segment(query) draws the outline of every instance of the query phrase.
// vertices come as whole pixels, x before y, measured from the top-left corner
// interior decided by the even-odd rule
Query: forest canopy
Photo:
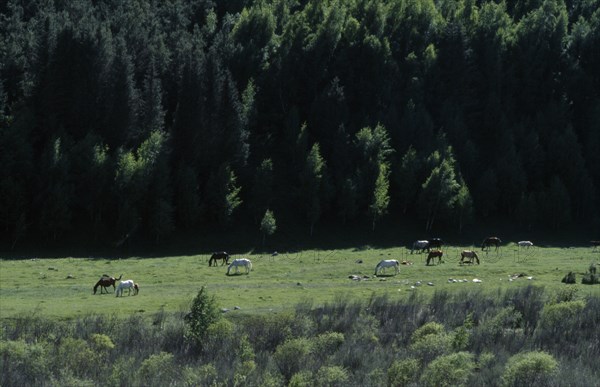
[[[375,229],[381,220],[412,222],[425,231],[461,228],[474,220],[501,218],[525,228],[559,229],[575,224],[599,226],[600,194],[600,8],[596,0],[531,0],[505,1],[469,0],[241,0],[233,1],[189,0],[9,0],[0,6],[0,242],[10,248],[31,237],[60,243],[75,232],[91,240],[124,242],[132,233],[157,242],[177,232],[216,226],[225,230],[250,221],[258,231],[267,212],[280,227],[292,222],[303,225],[308,235],[322,223],[365,225],[365,229]]]

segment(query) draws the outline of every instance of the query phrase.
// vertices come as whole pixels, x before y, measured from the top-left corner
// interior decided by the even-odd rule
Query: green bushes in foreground
[[[262,315],[220,314],[213,298],[202,288],[191,304],[191,311],[169,314],[160,312],[148,317],[136,315],[121,319],[113,315],[96,315],[70,321],[49,320],[30,315],[14,320],[3,320],[0,329],[0,386],[18,386],[100,385],[107,386],[349,386],[455,386],[482,385],[523,386],[600,385],[600,371],[596,364],[600,351],[596,322],[600,320],[600,298],[557,295],[540,288],[525,288],[492,294],[479,291],[456,293],[438,292],[429,299],[413,293],[408,299],[393,300],[386,296],[374,296],[369,302],[361,303],[343,300],[317,307],[299,305],[295,312]]]

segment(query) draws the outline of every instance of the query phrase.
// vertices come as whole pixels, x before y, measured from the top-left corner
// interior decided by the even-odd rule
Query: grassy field
[[[503,246],[498,252],[483,253],[478,248],[482,265],[459,265],[459,252],[469,246],[445,246],[445,259],[441,265],[425,266],[425,254],[412,254],[404,247],[382,249],[362,248],[338,250],[313,250],[297,252],[280,252],[277,256],[254,254],[236,254],[233,258],[245,256],[253,260],[253,270],[250,275],[243,274],[226,276],[226,266],[208,267],[208,254],[170,257],[113,259],[73,257],[52,259],[0,260],[0,318],[4,319],[34,313],[48,317],[70,318],[93,313],[113,313],[125,315],[135,313],[152,314],[162,309],[168,312],[188,310],[191,301],[201,287],[205,286],[210,295],[214,295],[220,307],[229,309],[233,313],[266,313],[291,309],[300,303],[311,303],[316,306],[341,298],[353,299],[368,299],[371,295],[387,293],[391,298],[406,297],[412,292],[432,293],[437,289],[458,290],[476,286],[492,292],[502,288],[535,284],[558,290],[565,287],[560,280],[570,271],[576,272],[578,295],[600,295],[600,286],[581,285],[581,278],[593,262],[600,263],[600,251],[594,251],[590,248],[568,248],[536,247],[526,250],[512,244]],[[115,298],[115,293],[93,295],[92,288],[102,274],[134,280],[140,284],[140,295]],[[393,276],[391,271],[380,277],[373,276],[375,265],[382,259],[397,259],[401,261],[412,261],[412,265],[402,265],[398,276]],[[351,274],[363,277],[360,281],[350,279]],[[510,275],[525,274],[510,282]],[[448,282],[449,279],[466,280],[466,282]],[[472,283],[476,277],[482,283]]]

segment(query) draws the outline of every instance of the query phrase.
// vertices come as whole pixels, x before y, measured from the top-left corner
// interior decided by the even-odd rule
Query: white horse
[[[519,247],[526,248],[532,247],[534,245],[533,242],[529,241],[520,241],[517,243]]]
[[[414,250],[421,250],[421,252],[425,252],[423,251],[427,250],[429,251],[429,241],[425,240],[418,240],[414,242],[412,246],[411,253],[412,254]]]
[[[137,283],[136,282],[135,284],[133,280],[126,280],[120,282],[116,290],[116,297],[122,296],[124,290],[126,289],[128,290],[128,294],[131,295],[131,289],[135,290],[134,291],[134,295],[137,295],[139,292],[139,287]]]
[[[250,274],[249,273],[252,269],[252,263],[249,259],[245,258],[240,258],[238,259],[234,259],[228,267],[227,271],[227,275],[231,274],[230,273],[230,270],[235,267],[235,272],[239,274],[239,268],[240,266],[245,267],[246,274]]]
[[[381,260],[377,265],[375,269],[375,274],[373,275],[377,276],[383,268],[384,271],[386,268],[393,267],[395,271],[396,276],[399,272],[399,261],[397,260]]]

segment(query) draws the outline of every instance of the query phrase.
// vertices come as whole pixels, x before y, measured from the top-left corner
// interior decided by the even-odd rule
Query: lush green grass
[[[277,256],[253,254],[244,255],[253,260],[253,273],[226,276],[226,266],[208,267],[208,255],[180,256],[153,258],[105,259],[72,258],[52,259],[0,260],[0,319],[31,313],[62,318],[69,318],[92,313],[112,312],[125,315],[133,313],[153,313],[162,309],[169,311],[187,310],[190,302],[202,285],[215,297],[220,307],[229,309],[237,313],[258,313],[291,309],[301,302],[309,302],[316,306],[341,298],[366,299],[375,294],[387,293],[392,297],[406,297],[414,291],[430,294],[436,289],[458,290],[470,287],[480,287],[492,291],[503,288],[537,284],[557,290],[566,286],[559,281],[570,271],[576,271],[579,294],[600,295],[600,286],[581,285],[581,278],[592,262],[600,262],[600,251],[593,251],[589,248],[566,248],[538,247],[528,250],[519,250],[515,245],[504,245],[499,252],[480,253],[481,265],[458,265],[459,252],[468,246],[445,247],[445,262],[435,266],[425,266],[425,254],[412,254],[405,248],[372,249],[367,247],[341,250],[282,252]],[[124,279],[132,279],[140,284],[140,295],[116,298],[113,292],[107,295],[92,294],[92,287],[103,273],[118,277],[122,273]],[[393,259],[412,261],[414,265],[402,265],[398,276],[373,277],[374,267],[380,259]],[[449,283],[448,278],[467,279],[467,283]],[[508,276],[521,273],[527,275],[510,282]],[[361,281],[348,279],[350,275],[369,276]],[[481,279],[482,283],[472,283],[473,278]],[[422,286],[415,286],[416,281],[421,281]]]

